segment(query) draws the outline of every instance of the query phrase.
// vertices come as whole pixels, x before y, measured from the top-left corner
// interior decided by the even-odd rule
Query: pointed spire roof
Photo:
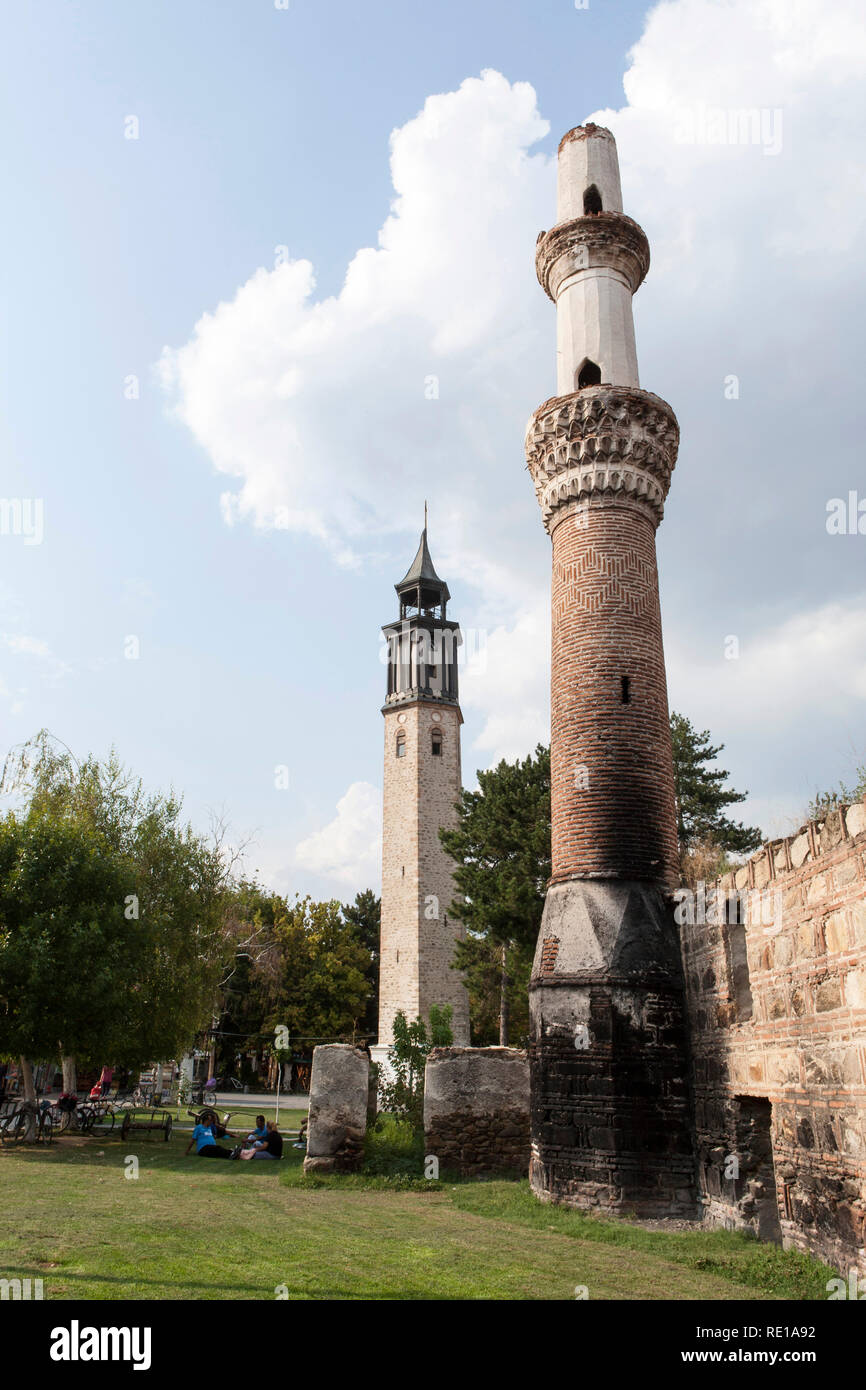
[[[427,543],[427,531],[426,526],[422,532],[417,552],[411,565],[403,579],[395,587],[399,595],[409,589],[421,587],[425,590],[435,589],[440,592],[435,602],[446,601],[451,597],[447,585],[436,573]]]

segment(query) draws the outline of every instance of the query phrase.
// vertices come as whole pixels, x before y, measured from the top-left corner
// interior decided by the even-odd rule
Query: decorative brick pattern
[[[677,851],[673,772],[653,522],[628,504],[567,512],[553,531],[551,725],[552,856],[554,881],[576,875],[641,879],[673,886],[677,880]],[[625,703],[623,679],[629,681]]]

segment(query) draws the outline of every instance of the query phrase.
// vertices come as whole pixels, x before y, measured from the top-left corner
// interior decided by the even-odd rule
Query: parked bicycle
[[[39,1104],[34,1115],[33,1102],[19,1101],[8,1107],[4,1107],[5,1113],[0,1114],[0,1141],[4,1146],[30,1141],[50,1143],[53,1137],[54,1125],[51,1103],[47,1100]]]

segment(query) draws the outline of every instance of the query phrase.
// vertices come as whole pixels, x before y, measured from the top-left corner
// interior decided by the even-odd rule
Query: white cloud
[[[862,673],[849,655],[857,620],[830,600],[855,588],[853,552],[838,551],[840,567],[817,563],[812,584],[795,583],[791,564],[814,565],[799,549],[823,529],[824,497],[812,498],[816,483],[838,496],[862,474],[856,392],[845,393],[862,321],[866,174],[860,148],[866,101],[866,33],[858,0],[670,0],[655,7],[629,57],[623,109],[594,113],[618,138],[626,207],[651,237],[653,264],[635,305],[643,382],[671,399],[685,426],[675,484],[678,537],[665,522],[663,545],[680,556],[674,583],[694,600],[665,631],[677,701],[717,712],[724,738],[738,721],[741,755],[759,763],[769,727],[794,729],[790,709],[843,708],[846,721],[860,708]],[[472,586],[476,599],[457,616],[489,633],[489,674],[464,677],[463,698],[484,720],[476,748],[488,759],[525,754],[547,729],[546,544],[521,454],[525,418],[554,388],[554,314],[534,279],[532,259],[536,233],[554,219],[554,161],[531,150],[548,130],[530,86],[489,71],[429,100],[390,140],[394,199],[375,246],[356,252],[339,294],[317,300],[311,261],[258,269],[232,298],[201,318],[186,345],[163,352],[162,374],[182,419],[231,485],[221,499],[227,521],[308,532],[346,565],[394,531],[414,530],[431,476],[437,480],[433,509],[440,572]],[[769,623],[761,655],[744,646],[741,664],[705,685],[694,659],[690,627],[758,627],[752,612],[757,594],[782,617]],[[717,545],[685,546],[709,526],[757,537],[748,569],[732,565]],[[712,113],[759,112],[758,143],[712,143]],[[721,418],[722,373],[741,377],[741,399]],[[796,740],[764,774],[780,787]],[[331,827],[304,843],[324,855]],[[697,138],[685,141],[685,113]]]
[[[721,639],[716,654],[701,658],[672,641],[666,645],[671,699],[686,709],[701,709],[701,719],[715,726],[744,732],[756,724],[772,724],[778,733],[819,711],[824,722],[856,715],[862,723],[866,709],[855,708],[866,703],[866,594],[843,603],[831,603],[793,616],[772,627],[741,638],[738,658],[726,659]]]
[[[428,98],[423,111],[391,136],[391,166],[395,196],[377,246],[356,252],[339,295],[317,301],[313,265],[302,260],[257,270],[230,302],[203,316],[185,347],[162,354],[162,379],[176,394],[177,410],[220,472],[240,479],[240,487],[221,496],[225,519],[307,532],[328,542],[346,560],[356,538],[416,525],[431,466],[436,469],[439,517],[448,506],[466,517],[466,536],[478,514],[476,492],[486,496],[489,477],[477,489],[472,480],[480,460],[488,473],[500,452],[485,423],[511,403],[510,453],[520,476],[523,405],[514,397],[536,347],[535,328],[544,311],[530,266],[538,207],[552,195],[552,176],[546,159],[525,153],[549,128],[538,114],[533,88],[490,72],[464,82],[457,92]]]
[[[304,869],[356,890],[362,890],[379,882],[381,873],[382,809],[381,792],[366,781],[351,784],[337,804],[337,814],[331,822],[299,843],[295,850],[295,863]]]
[[[52,654],[48,645],[44,640],[24,635],[4,633],[0,635],[5,646],[9,648],[13,653],[45,658],[51,658]]]
[[[460,677],[461,703],[465,709],[477,709],[486,721],[472,748],[487,757],[488,766],[493,766],[504,758],[510,761],[524,757],[540,742],[547,743],[549,739],[549,599],[543,594],[534,607],[521,613],[511,627],[501,625],[484,634],[484,642],[479,641]]]
[[[0,636],[0,645],[15,658],[37,663],[39,674],[38,679],[50,687],[59,684],[71,673],[73,667],[53,653],[48,643],[44,640],[27,634],[3,632]],[[0,699],[10,700],[9,712],[16,716],[25,711],[28,687],[16,681],[14,688],[14,696],[9,686],[0,679]]]

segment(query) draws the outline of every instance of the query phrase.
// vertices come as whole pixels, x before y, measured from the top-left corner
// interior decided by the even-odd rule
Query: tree
[[[130,925],[124,916],[124,903],[135,882],[131,864],[112,852],[102,833],[67,816],[57,817],[45,811],[33,811],[24,818],[8,813],[0,823],[0,1053],[37,1061],[79,1055],[90,1060],[107,1055],[107,1040],[117,1033],[118,1011],[125,1017],[124,999],[135,986],[134,953],[129,950]]]
[[[762,842],[762,834],[759,828],[732,821],[724,813],[727,807],[743,802],[749,796],[725,786],[729,772],[708,767],[723,750],[725,745],[712,746],[709,731],[697,732],[685,716],[672,711],[670,718],[673,752],[678,838],[681,861],[699,847],[733,853],[744,853],[757,849]]]
[[[23,896],[7,901],[1,921],[16,921],[19,938],[41,932],[47,959],[61,958],[69,941],[69,987],[46,997],[43,980],[29,1002],[34,1011],[54,1000],[48,1014],[56,1042],[67,1048],[66,1060],[71,1062],[70,1036],[82,1058],[95,1064],[108,1058],[128,1067],[176,1056],[186,1048],[212,1010],[224,957],[223,919],[230,864],[220,845],[209,844],[180,820],[181,802],[173,793],[146,795],[142,783],[120,764],[114,752],[103,762],[90,756],[82,763],[44,731],[8,757],[0,787],[26,798],[26,810],[10,814],[9,839],[23,847],[20,879]],[[76,984],[82,970],[99,978],[101,1005],[90,1008],[87,1032],[69,1024]],[[90,880],[81,879],[81,863],[98,857],[108,886],[114,873],[114,900],[96,896]],[[36,845],[46,860],[46,878],[42,897],[30,888],[26,870]],[[91,998],[84,980],[80,999]],[[35,992],[37,979],[32,975],[29,988]],[[34,1047],[43,1034],[33,1033]]]
[[[367,1008],[370,988],[366,973],[370,957],[353,924],[344,921],[338,901],[315,902],[309,896],[291,903],[277,899],[271,948],[258,967],[265,1008],[262,1027],[265,1033],[281,1025],[288,1028],[292,1036],[310,1039],[355,1034]]]
[[[471,938],[482,939],[499,952],[499,1045],[508,1045],[511,971],[515,953],[534,949],[543,909],[546,886],[551,871],[550,830],[550,750],[538,745],[535,754],[513,764],[502,760],[495,769],[478,773],[479,791],[460,793],[457,827],[439,831],[442,844],[455,863],[454,880],[462,896],[449,908],[466,926],[471,936],[456,948],[456,964],[471,971],[482,963],[483,955]]]
[[[492,938],[469,933],[457,946],[455,958],[461,971],[469,997],[471,1039],[474,1046],[486,1046],[502,1042],[502,948]],[[514,1046],[523,1046],[529,1034],[529,1006],[528,992],[535,947],[534,941],[512,946],[508,952],[506,1013],[507,1021],[507,1038]]]
[[[381,899],[369,889],[357,894],[352,905],[343,905],[342,912],[345,921],[355,927],[359,940],[369,954],[369,964],[365,972],[369,987],[369,997],[363,1020],[363,1031],[370,1036],[376,1037],[378,1024],[379,968],[381,910]]]
[[[388,1068],[379,1074],[379,1108],[408,1123],[416,1133],[423,1130],[423,1106],[425,1069],[427,1056],[434,1047],[448,1047],[453,1043],[452,1022],[453,1011],[451,1005],[438,1006],[434,1004],[430,1009],[430,1034],[421,1016],[409,1023],[402,1009],[396,1012],[393,1023],[393,1041],[388,1052]]]

